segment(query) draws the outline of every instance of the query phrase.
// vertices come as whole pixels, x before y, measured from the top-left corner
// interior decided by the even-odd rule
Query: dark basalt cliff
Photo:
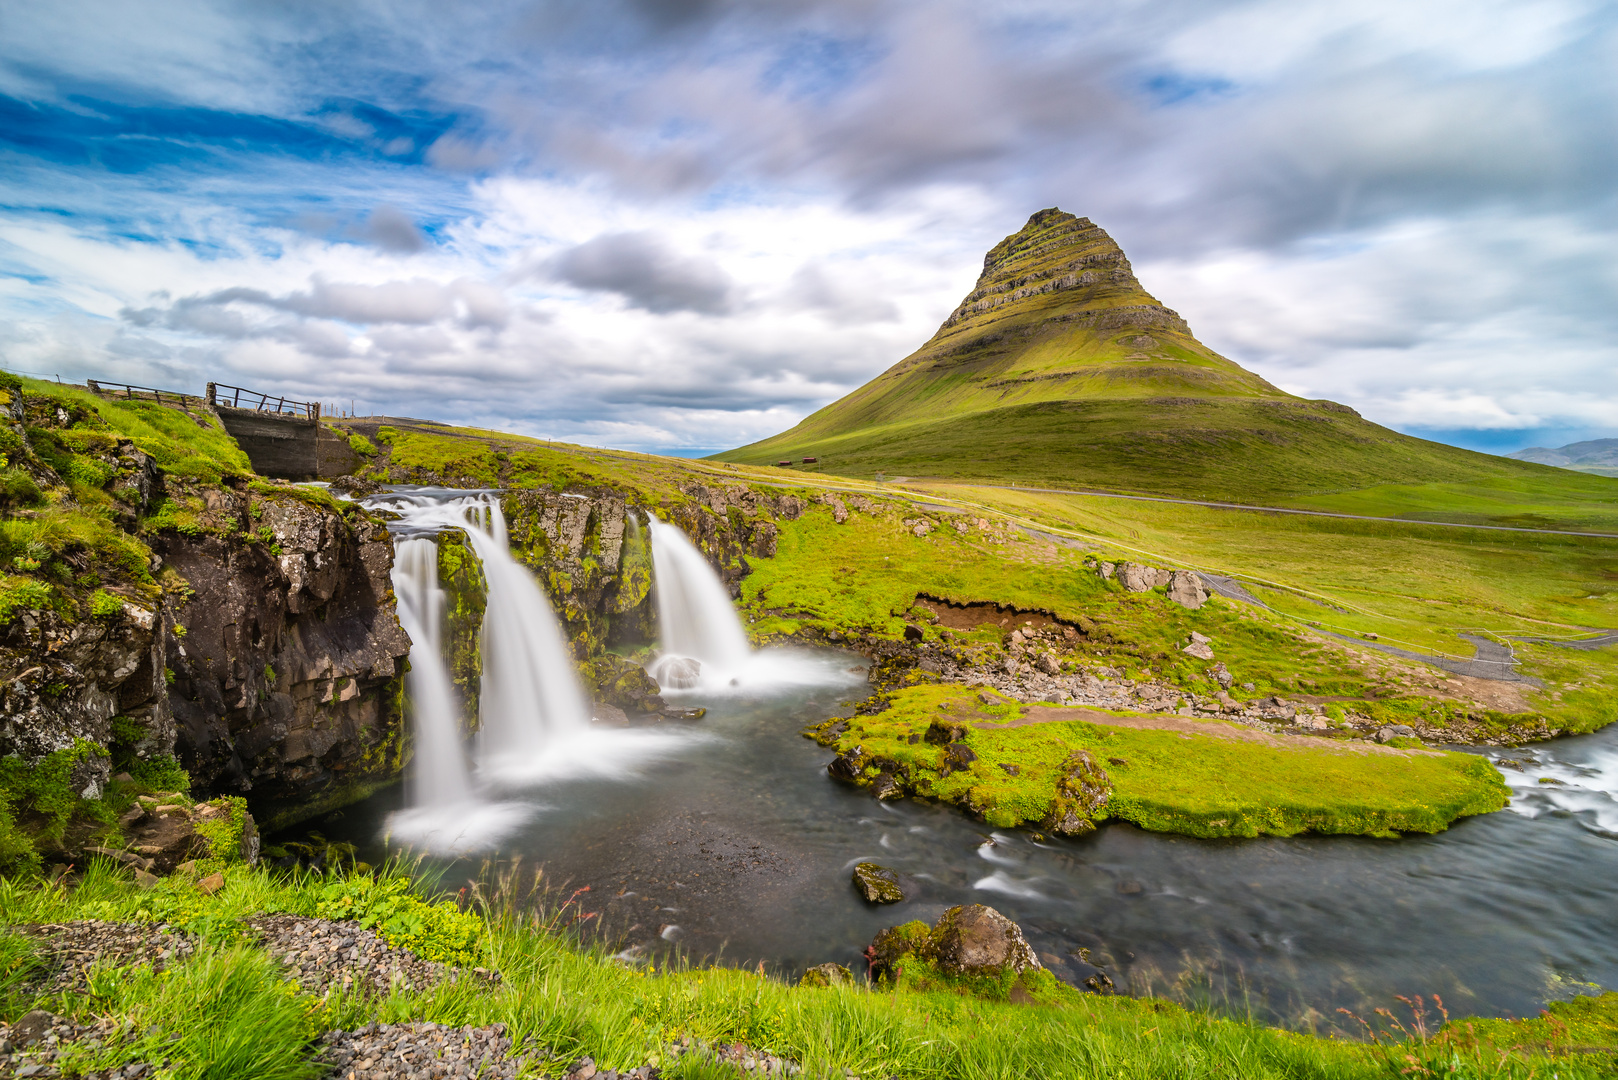
[[[253,522],[270,543],[242,543],[216,535],[163,534],[154,539],[154,552],[195,590],[165,608],[167,664],[173,676],[167,702],[177,725],[177,750],[195,785],[210,792],[249,793],[259,818],[270,824],[305,817],[355,799],[397,775],[403,752],[398,679],[410,644],[395,615],[391,590],[392,544],[384,527],[365,517],[288,500],[262,499],[223,489],[209,493],[212,512],[246,533]],[[186,627],[184,637],[172,632],[176,624]]]
[[[0,754],[32,767],[68,756],[74,793],[98,799],[112,772],[173,755],[191,775],[193,795],[246,794],[261,823],[274,827],[352,800],[396,776],[404,753],[399,687],[409,643],[395,616],[390,581],[393,548],[381,523],[357,507],[343,507],[320,491],[253,478],[234,462],[185,451],[185,438],[235,452],[206,416],[171,410],[123,421],[144,431],[159,423],[178,429],[180,441],[153,436],[151,444],[170,456],[169,468],[110,426],[89,394],[32,395],[12,383],[0,389],[5,412],[4,590],[0,597]]]

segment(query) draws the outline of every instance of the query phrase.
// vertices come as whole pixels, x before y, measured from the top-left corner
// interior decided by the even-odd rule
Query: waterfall
[[[653,677],[675,689],[716,681],[702,676],[702,671],[728,676],[748,666],[754,654],[722,580],[681,529],[653,518],[650,523],[657,604],[663,654],[654,667]],[[697,661],[695,666],[680,661]]]
[[[438,580],[436,542],[426,537],[399,539],[392,574],[399,620],[411,641],[406,685],[415,723],[415,750],[409,781],[411,800],[417,807],[442,808],[470,801],[471,788],[458,730],[452,685],[442,654],[440,630],[446,598]]]
[[[472,527],[465,530],[484,571],[488,592],[481,639],[483,666],[480,706],[479,758],[486,767],[507,769],[532,763],[550,743],[588,729],[591,703],[581,687],[561,625],[531,572],[512,557],[507,546],[505,521],[498,501],[489,500],[474,507]]]

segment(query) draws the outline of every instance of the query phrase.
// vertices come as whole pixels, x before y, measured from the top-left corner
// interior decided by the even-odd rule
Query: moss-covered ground
[[[913,1080],[992,1080],[1052,1076],[1251,1080],[1255,1078],[1556,1077],[1573,1080],[1611,1075],[1618,995],[1555,1005],[1547,1016],[1532,1022],[1468,1021],[1406,1035],[1379,1029],[1380,1044],[1290,1033],[1157,1001],[1087,995],[1046,979],[1009,977],[954,984],[916,967],[889,984],[799,989],[761,973],[729,969],[630,967],[611,959],[609,942],[581,938],[569,927],[592,924],[575,904],[549,910],[516,904],[498,887],[469,891],[472,925],[445,915],[414,946],[429,950],[444,942],[504,974],[498,986],[472,981],[374,997],[335,993],[319,998],[302,991],[253,943],[241,920],[263,911],[313,915],[371,912],[377,894],[394,907],[404,902],[398,887],[343,878],[279,877],[241,867],[226,870],[226,887],[207,897],[179,878],[146,892],[98,861],[71,888],[34,878],[0,880],[0,922],[6,927],[89,918],[166,923],[199,936],[205,946],[158,977],[143,965],[98,968],[87,994],[37,995],[28,985],[40,962],[34,943],[15,932],[0,933],[0,1014],[11,1020],[35,1006],[83,1018],[105,1015],[125,1022],[123,1037],[78,1052],[81,1070],[166,1058],[176,1079],[314,1077],[314,1042],[323,1030],[416,1019],[455,1025],[505,1023],[512,1038],[553,1055],[526,1075],[560,1076],[569,1063],[588,1054],[603,1068],[627,1069],[651,1061],[673,1079],[736,1075],[689,1056],[671,1061],[670,1047],[681,1038],[746,1045],[796,1060],[808,1077],[876,1076]]]
[[[1199,721],[1174,717],[1115,717],[1093,710],[1025,705],[990,692],[949,685],[925,685],[896,691],[884,712],[856,717],[829,744],[841,752],[863,749],[865,783],[896,763],[910,791],[967,808],[990,824],[1003,828],[1052,818],[1064,765],[1077,750],[1087,751],[1110,778],[1109,799],[1092,820],[1121,819],[1148,829],[1210,838],[1317,833],[1387,836],[1402,832],[1437,832],[1462,816],[1491,812],[1504,806],[1509,792],[1491,763],[1481,756],[1302,736],[1275,736],[1216,720]],[[946,745],[926,736],[940,725],[954,728],[976,759],[951,769]]]

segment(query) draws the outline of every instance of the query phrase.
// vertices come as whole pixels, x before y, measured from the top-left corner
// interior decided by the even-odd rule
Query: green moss
[[[24,470],[13,467],[0,472],[0,508],[23,508],[36,506],[45,501],[42,492],[32,477]]]
[[[106,619],[122,615],[124,608],[124,602],[121,598],[102,589],[97,589],[91,598],[89,607],[90,613],[93,617]]]
[[[486,583],[481,566],[462,533],[451,531],[438,537],[438,578],[446,596],[444,635],[444,653],[461,709],[461,725],[464,731],[473,731],[477,724],[481,684],[481,630],[486,601]]]
[[[4,624],[23,611],[49,609],[57,606],[57,596],[49,586],[32,578],[10,575],[0,576],[0,624]]]
[[[469,481],[485,487],[499,487],[498,465],[493,450],[480,440],[440,435],[431,435],[412,432],[394,432],[389,441],[391,445],[390,463],[412,478]]]
[[[17,866],[38,862],[35,853],[42,843],[48,847],[60,843],[70,826],[81,820],[97,832],[108,832],[116,830],[114,812],[100,799],[85,799],[70,781],[75,766],[93,757],[106,757],[105,750],[88,740],[76,739],[73,746],[53,752],[29,764],[16,756],[0,757],[0,852]]]
[[[209,855],[197,861],[199,872],[208,873],[243,862],[242,847],[247,818],[247,801],[238,797],[225,797],[211,801],[210,805],[225,807],[227,813],[207,819],[193,817],[195,832],[207,842]]]
[[[357,433],[349,435],[348,444],[355,453],[367,458],[374,457],[378,452],[377,447],[366,436]]]
[[[1047,820],[1053,811],[1064,764],[1076,750],[1088,751],[1110,777],[1111,793],[1095,820],[1118,818],[1151,830],[1203,837],[1290,835],[1302,832],[1388,836],[1403,832],[1437,832],[1462,817],[1503,808],[1509,792],[1489,760],[1477,755],[1386,748],[1303,737],[1251,740],[1219,735],[1241,731],[1218,721],[1206,722],[1208,733],[1108,726],[1079,719],[994,728],[980,725],[1022,719],[1029,707],[1009,703],[984,706],[975,695],[955,686],[920,686],[896,691],[888,711],[855,719],[833,744],[839,751],[864,750],[863,781],[872,782],[883,769],[907,775],[908,790],[961,805],[998,827]],[[920,739],[935,722],[957,724],[977,759],[964,769],[947,771],[945,747]],[[1001,763],[1017,768],[1014,776]]]

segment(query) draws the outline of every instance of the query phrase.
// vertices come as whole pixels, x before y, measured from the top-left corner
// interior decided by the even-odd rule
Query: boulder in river
[[[866,953],[874,977],[893,976],[901,967],[906,954],[933,963],[941,974],[955,976],[977,977],[1001,975],[1008,967],[1017,972],[1044,968],[1017,924],[994,909],[983,904],[948,908],[930,929],[920,920],[879,931]]]
[[[930,936],[932,949],[940,970],[948,974],[965,975],[997,974],[1009,965],[1019,972],[1043,966],[1026,940],[1019,926],[992,907],[976,904],[950,908],[936,923]]]
[[[903,901],[905,896],[896,871],[868,861],[855,865],[852,876],[853,883],[867,902],[874,904],[889,904]]]

